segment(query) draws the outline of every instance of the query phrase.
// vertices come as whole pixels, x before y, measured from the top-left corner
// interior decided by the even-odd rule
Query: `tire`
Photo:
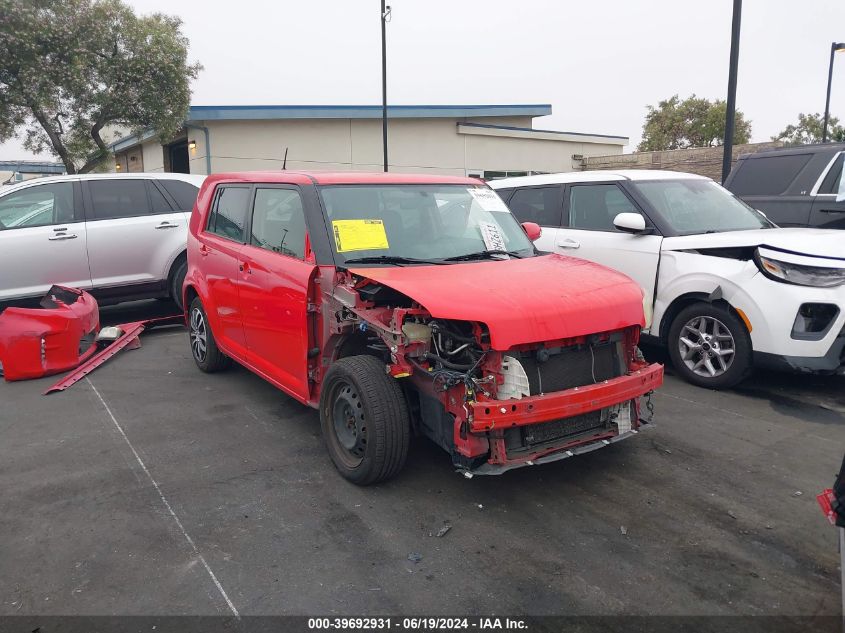
[[[170,289],[169,287],[170,296],[181,312],[184,310],[183,297],[183,286],[187,271],[187,261],[186,259],[177,264],[170,278]]]
[[[188,320],[189,330],[189,337],[192,356],[198,368],[202,371],[208,373],[214,373],[226,369],[231,364],[231,360],[221,352],[217,346],[212,332],[209,326],[206,313],[198,296],[191,303]]]
[[[752,346],[749,334],[743,322],[727,308],[717,304],[699,302],[682,309],[672,322],[668,336],[668,347],[669,355],[676,370],[686,381],[699,386],[714,389],[728,389],[738,384],[750,374],[752,366]]]
[[[407,404],[400,386],[395,379],[385,373],[385,364],[372,356],[351,356],[335,362],[327,373],[323,382],[320,403],[321,429],[327,449],[337,469],[344,478],[358,485],[367,485],[391,479],[403,468],[407,456],[410,432],[410,419]]]

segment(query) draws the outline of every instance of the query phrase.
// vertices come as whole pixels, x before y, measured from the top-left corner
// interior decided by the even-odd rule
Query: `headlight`
[[[845,284],[845,268],[839,267],[813,266],[784,261],[779,259],[775,259],[768,255],[764,255],[762,251],[758,249],[757,261],[762,272],[771,278],[797,285],[819,287],[834,287]],[[769,254],[773,251],[765,251]]]

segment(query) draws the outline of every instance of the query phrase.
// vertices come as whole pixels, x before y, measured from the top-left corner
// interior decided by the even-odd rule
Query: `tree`
[[[36,153],[49,152],[60,158],[69,173],[85,173],[97,167],[110,155],[103,134],[122,128],[132,130],[155,129],[163,141],[169,140],[179,131],[189,108],[190,93],[189,82],[198,75],[201,65],[187,63],[187,40],[180,32],[180,18],[159,14],[139,17],[120,0],[0,0],[0,143],[24,132],[24,147]]]
[[[772,137],[772,141],[783,141],[788,145],[809,144],[822,142],[823,115],[818,113],[812,114],[799,113],[798,118],[798,125],[790,124],[776,136]],[[831,116],[828,122],[828,141],[845,141],[845,127],[839,125],[839,119]]]
[[[643,129],[643,137],[638,147],[638,151],[654,151],[723,145],[725,132],[726,102],[722,100],[713,101],[693,95],[682,101],[677,94],[670,98],[659,102],[657,107],[647,106],[647,114]],[[749,143],[752,125],[738,109],[735,114],[734,144]]]

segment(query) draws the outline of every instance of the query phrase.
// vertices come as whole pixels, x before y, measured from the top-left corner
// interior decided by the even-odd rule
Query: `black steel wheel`
[[[327,373],[322,386],[320,406],[321,428],[328,451],[338,471],[348,480],[359,485],[367,485],[391,478],[400,471],[407,457],[410,432],[410,419],[404,395],[396,380],[386,374],[384,362],[370,356],[353,356],[335,362]]]

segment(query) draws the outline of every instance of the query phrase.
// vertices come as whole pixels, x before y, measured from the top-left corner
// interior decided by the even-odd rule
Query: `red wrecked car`
[[[360,485],[388,479],[403,467],[412,433],[425,435],[449,453],[456,468],[466,474],[497,474],[514,467],[548,462],[592,450],[636,433],[642,427],[640,398],[662,384],[662,365],[644,363],[636,347],[644,318],[642,289],[627,277],[585,260],[538,252],[531,243],[541,232],[536,224],[519,225],[496,193],[479,180],[444,176],[280,171],[272,173],[239,173],[211,175],[201,188],[189,227],[187,276],[183,289],[193,357],[201,370],[214,373],[235,360],[296,399],[319,409],[322,431],[330,455],[341,475]]]

